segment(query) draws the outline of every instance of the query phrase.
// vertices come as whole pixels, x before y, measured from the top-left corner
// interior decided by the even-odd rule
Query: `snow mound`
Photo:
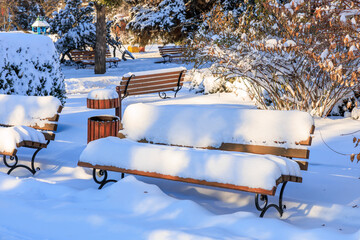
[[[182,105],[158,105],[138,103],[127,106],[122,122],[125,129],[121,131],[127,138],[137,141],[144,139],[153,142],[185,146],[204,147],[218,147],[223,143],[231,143],[278,146],[281,142],[283,147],[294,146],[296,142],[309,139],[310,134],[310,130],[314,123],[313,118],[307,112],[293,111],[259,110],[232,108],[226,108],[210,106]]]
[[[351,112],[351,117],[356,120],[360,120],[360,108],[354,108]]]
[[[259,188],[270,190],[276,185],[276,180],[279,179],[282,175],[301,176],[299,166],[295,161],[285,158],[268,155],[260,155],[244,153],[227,152],[215,150],[207,150],[151,144],[141,143],[136,142],[126,139],[121,139],[114,137],[110,137],[90,142],[80,156],[80,161],[98,165],[113,166],[126,169],[157,173],[185,178],[192,178],[200,180],[205,180],[209,182],[216,182],[241,186],[247,186],[251,188]]]
[[[29,141],[46,144],[46,141],[44,135],[40,132],[32,128],[25,126],[16,126],[14,127],[0,127],[0,152],[4,152],[11,153],[15,150],[20,143],[24,141]]]
[[[48,122],[45,118],[50,118],[56,115],[61,103],[57,98],[50,96],[31,96],[9,95],[0,94],[0,123],[6,125],[25,125],[30,126],[37,125],[41,127]]]

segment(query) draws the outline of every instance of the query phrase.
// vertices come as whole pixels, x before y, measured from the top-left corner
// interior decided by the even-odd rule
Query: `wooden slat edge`
[[[306,140],[301,141],[295,144],[297,144],[305,146],[311,146],[312,142],[312,138],[310,135],[309,138]]]
[[[158,178],[175,181],[185,182],[190,183],[214,187],[225,188],[234,190],[238,190],[242,191],[262,194],[269,195],[275,195],[276,189],[275,185],[272,190],[263,189],[259,188],[251,188],[244,186],[239,186],[232,184],[227,184],[215,182],[210,182],[203,180],[199,180],[191,178],[185,178],[174,176],[161,174],[153,172],[145,172],[136,170],[132,170],[109,166],[93,165],[89,163],[79,161],[77,166],[92,168],[100,169],[110,171],[121,172],[123,173],[137,175],[149,177]]]
[[[36,124],[34,125],[30,125],[29,127],[39,130],[52,131],[56,131],[57,129],[57,123],[48,123],[46,124],[42,127],[41,127]],[[12,125],[0,124],[0,126],[5,127],[12,127],[15,125]]]
[[[42,130],[52,131],[56,131],[57,129],[57,123],[47,123],[45,124],[41,127],[36,124],[34,125],[29,126],[35,129]]]
[[[54,116],[48,118],[40,119],[43,120],[52,121],[57,122],[59,119],[59,114],[55,114]]]
[[[312,125],[311,129],[310,130],[310,134],[314,134],[315,129],[315,125]]]
[[[13,149],[13,151],[11,152],[4,152],[6,151],[0,152],[0,155],[13,156],[15,156],[17,152],[17,149]]]
[[[57,111],[59,113],[61,113],[63,109],[63,107],[64,106],[60,105]]]
[[[209,147],[208,149],[213,149],[231,151],[241,152],[245,152],[259,154],[269,154],[286,157],[292,157],[297,158],[308,159],[309,157],[309,151],[308,149],[304,149],[286,148],[271,146],[251,145],[242,144],[226,143],[222,143],[220,147],[218,148]]]
[[[55,133],[51,132],[42,132],[46,140],[53,140],[51,141],[55,140]]]

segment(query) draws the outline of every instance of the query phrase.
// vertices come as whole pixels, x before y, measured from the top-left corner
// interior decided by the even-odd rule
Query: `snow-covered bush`
[[[56,97],[63,103],[65,103],[65,92],[64,77],[61,71],[57,52],[51,39],[47,36],[19,33],[0,33],[0,93],[5,94],[10,94],[44,96],[51,95]]]
[[[214,63],[212,68],[216,76],[221,75],[226,78],[243,77],[249,80],[248,91],[253,98],[261,108],[274,109],[296,109],[310,112],[315,115],[327,116],[338,101],[352,96],[359,79],[360,67],[360,60],[358,26],[359,16],[353,11],[358,11],[359,5],[353,4],[350,0],[342,1],[334,1],[320,0],[316,4],[312,1],[294,1],[284,5],[277,5],[272,0],[257,6],[256,11],[245,11],[239,19],[239,24],[234,24],[233,16],[224,14],[219,8],[215,8],[212,14],[208,16],[193,42],[194,57],[197,66],[210,61]]]
[[[247,91],[247,80],[239,78],[234,78],[230,80],[229,79],[225,79],[221,76],[217,77],[213,75],[211,69],[207,68],[202,69],[194,69],[188,72],[189,78],[191,79],[191,83],[190,87],[193,92],[200,93],[209,94],[220,92],[229,92],[233,93],[239,97],[246,101],[252,101]]]

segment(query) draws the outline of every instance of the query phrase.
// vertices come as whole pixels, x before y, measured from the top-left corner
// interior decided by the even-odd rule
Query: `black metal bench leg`
[[[42,148],[38,148],[34,153],[31,160],[31,164],[30,167],[22,164],[19,164],[17,155],[9,157],[11,161],[14,161],[14,163],[9,163],[5,155],[3,157],[4,164],[9,168],[10,168],[7,174],[10,175],[12,171],[18,168],[24,168],[31,172],[33,175],[41,168],[35,168],[34,164],[36,155]]]
[[[256,194],[255,199],[255,205],[258,210],[261,211],[260,217],[262,218],[265,214],[268,209],[272,207],[276,209],[279,212],[280,216],[281,217],[282,217],[284,210],[285,208],[286,210],[286,206],[282,204],[283,194],[285,188],[287,183],[287,181],[283,183],[281,188],[279,197],[279,201],[278,205],[274,204],[269,204],[268,206],[268,195]],[[259,202],[259,196],[261,201],[265,202],[260,206]]]
[[[108,174],[106,170],[96,169],[94,167],[93,172],[93,178],[96,183],[100,185],[98,188],[98,189],[102,189],[104,185],[110,182],[117,182],[117,180],[113,180],[113,179],[108,180]],[[123,179],[123,175],[122,173],[122,177]]]

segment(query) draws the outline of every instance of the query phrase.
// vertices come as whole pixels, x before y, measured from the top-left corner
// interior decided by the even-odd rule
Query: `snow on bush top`
[[[31,96],[9,95],[0,94],[0,124],[11,125],[24,125],[31,126],[36,124],[41,127],[49,121],[43,119],[52,117],[57,114],[57,110],[58,110],[61,103],[57,98],[50,96]]]
[[[41,143],[45,144],[46,142],[44,135],[40,132],[30,127],[22,126],[17,126],[13,127],[0,127],[0,152],[4,152],[11,153],[16,149],[18,144],[24,141],[29,141]]]
[[[214,147],[218,147],[223,143],[233,143],[275,146],[281,143],[286,147],[293,145],[297,142],[308,139],[310,135],[310,130],[314,123],[313,118],[307,112],[293,111],[259,110],[249,109],[241,109],[229,107],[200,106],[192,105],[158,105],[137,103],[131,105],[126,108],[122,122],[124,127],[123,133],[126,137],[136,141],[143,139],[159,143],[171,144],[185,146],[206,147],[210,146]]]
[[[101,100],[111,99],[115,99],[119,97],[117,92],[113,89],[96,89],[89,92],[87,97],[88,99]]]
[[[301,176],[299,166],[295,161],[281,157],[269,155],[261,155],[242,153],[229,152],[178,147],[139,143],[126,139],[121,139],[114,137],[109,137],[90,142],[80,156],[80,161],[89,163],[95,165],[113,166],[126,169],[158,173],[162,174],[215,182],[225,183],[254,188],[261,188],[270,190],[276,185],[276,181],[282,175]]]
[[[57,97],[64,103],[65,95],[64,77],[60,69],[60,64],[56,50],[53,43],[49,37],[40,35],[20,33],[0,33],[0,93],[26,95],[51,95]]]
[[[134,72],[130,72],[126,74],[123,75],[123,77],[129,77],[133,75],[138,76],[149,75],[154,74],[158,74],[172,72],[180,71],[184,71],[188,70],[184,67],[175,67],[177,68],[173,68],[161,69],[148,71]]]

